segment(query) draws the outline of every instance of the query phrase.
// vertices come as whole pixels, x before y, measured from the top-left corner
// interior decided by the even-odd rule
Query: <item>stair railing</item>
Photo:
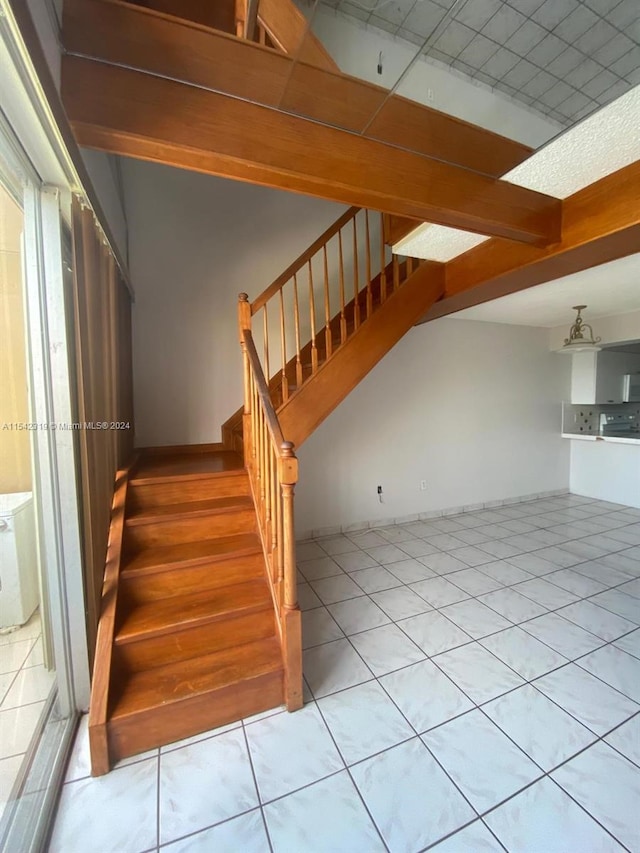
[[[253,332],[263,371],[277,408],[302,386],[391,294],[417,266],[411,257],[404,262],[385,245],[383,215],[353,206],[333,224],[264,291],[250,305]]]
[[[292,444],[284,440],[270,396],[265,377],[252,336],[250,308],[247,295],[241,293],[239,304],[239,325],[244,368],[244,399],[243,424],[245,466],[249,475],[276,616],[282,644],[285,669],[285,700],[288,710],[295,710],[302,706],[301,632],[301,616],[297,598],[294,520],[294,491],[298,476],[298,463]]]

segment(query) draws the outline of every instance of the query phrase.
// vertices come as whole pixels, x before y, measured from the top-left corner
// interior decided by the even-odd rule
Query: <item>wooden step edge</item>
[[[139,486],[144,486],[168,483],[207,480],[213,481],[228,477],[248,477],[247,471],[244,467],[240,467],[218,472],[206,472],[183,474],[152,476],[134,476],[130,481],[130,485],[134,487]]]
[[[188,503],[172,505],[168,504],[147,508],[131,515],[125,520],[128,528],[147,524],[167,522],[188,518],[198,518],[210,516],[218,516],[248,511],[255,512],[251,496],[240,495],[229,498],[238,502],[225,506],[194,509],[188,509]],[[172,512],[162,512],[158,510],[167,509],[172,506],[184,507],[184,509]],[[192,503],[200,503],[195,501]]]
[[[91,771],[94,776],[106,774],[110,769],[107,725],[109,705],[109,689],[111,681],[113,638],[115,631],[117,600],[123,552],[123,540],[126,502],[130,473],[138,461],[137,453],[128,466],[116,473],[101,601],[101,609],[97,632],[88,724],[90,749]]]
[[[273,610],[273,603],[265,583],[265,595],[264,600],[248,604],[229,606],[226,609],[198,615],[191,618],[180,617],[180,613],[176,613],[176,618],[182,621],[166,622],[155,627],[140,630],[135,633],[117,633],[114,638],[115,646],[125,646],[129,644],[176,633],[209,624],[233,620],[238,617],[260,612]],[[235,584],[239,586],[243,584]]]
[[[263,554],[259,541],[253,546],[247,546],[244,548],[238,548],[232,551],[221,554],[205,555],[190,558],[176,559],[133,569],[124,567],[121,573],[123,579],[133,578],[175,569],[182,567],[189,567],[196,566],[210,562],[215,563],[223,562],[228,560],[251,556],[255,554]]]

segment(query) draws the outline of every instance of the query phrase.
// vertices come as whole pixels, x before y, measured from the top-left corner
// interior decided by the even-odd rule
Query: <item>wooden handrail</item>
[[[263,409],[266,423],[271,441],[274,447],[281,448],[285,441],[272,403],[253,338],[250,330],[245,330],[244,341],[252,373],[257,389],[257,393]]]
[[[308,263],[311,258],[346,224],[359,212],[360,208],[356,207],[351,207],[335,222],[306,250],[267,288],[251,303],[251,310],[252,316],[269,301],[281,288],[285,284]]]

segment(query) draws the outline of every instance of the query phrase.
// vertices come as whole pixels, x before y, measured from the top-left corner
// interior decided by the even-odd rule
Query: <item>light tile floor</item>
[[[298,549],[304,636],[305,708],[291,716],[279,709],[124,762],[105,778],[89,778],[86,721],[82,722],[62,792],[50,848],[55,853],[167,851],[173,853],[220,851],[415,853],[428,849],[443,853],[640,851],[640,511],[571,495],[302,543]]]
[[[53,685],[55,677],[53,673],[45,669],[43,663],[40,615],[37,610],[27,623],[15,631],[0,634],[0,819],[4,811],[39,722],[46,700]]]

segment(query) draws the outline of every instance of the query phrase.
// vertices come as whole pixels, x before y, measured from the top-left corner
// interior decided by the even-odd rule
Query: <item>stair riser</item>
[[[271,709],[283,703],[284,687],[282,670],[264,674],[253,679],[189,698],[177,704],[173,703],[112,720],[108,724],[109,753],[112,764],[121,759],[204,732],[216,727],[237,721],[245,717]]]
[[[275,618],[273,609],[263,610],[165,634],[161,636],[142,639],[127,643],[116,643],[116,654],[119,661],[130,673],[152,668],[160,663],[167,664],[196,657],[208,653],[275,636]]]
[[[163,482],[141,485],[131,485],[129,491],[128,508],[136,510],[141,510],[153,507],[211,499],[212,495],[218,498],[250,495],[250,487],[247,475],[241,475],[220,475],[188,480],[178,480],[171,482]]]
[[[256,532],[255,511],[247,509],[226,512],[192,516],[141,524],[125,523],[125,540],[127,547],[137,550],[149,547],[207,540],[239,533]]]
[[[261,553],[248,556],[229,558],[221,561],[204,563],[199,565],[160,570],[151,574],[129,577],[123,574],[120,583],[120,593],[124,599],[134,603],[142,603],[158,600],[163,600],[174,596],[215,589],[244,582],[264,576],[264,561]]]

